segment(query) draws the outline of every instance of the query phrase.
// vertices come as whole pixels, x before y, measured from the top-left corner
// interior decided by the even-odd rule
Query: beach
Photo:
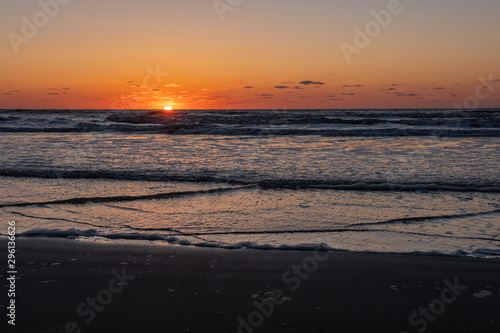
[[[500,0],[457,1],[285,1],[212,0],[208,1],[119,1],[21,0],[1,2],[0,30],[5,37],[0,45],[2,82],[0,97],[0,274],[0,333],[351,333],[426,333],[431,332],[500,333],[500,43]]]
[[[16,324],[15,329],[9,327],[8,332],[295,332],[417,332],[420,328],[427,332],[499,332],[498,311],[500,307],[500,260],[459,257],[395,255],[330,251],[288,251],[241,249],[237,250],[154,244],[150,242],[103,242],[45,238],[21,238],[16,241],[17,257]],[[423,310],[423,315],[415,315],[412,326],[409,320],[414,311]],[[6,248],[6,238],[0,238],[1,248]]]

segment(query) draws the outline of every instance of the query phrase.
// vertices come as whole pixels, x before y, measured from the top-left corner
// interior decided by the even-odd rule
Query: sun
[[[165,106],[164,110],[167,111],[172,111],[173,110],[171,106]]]

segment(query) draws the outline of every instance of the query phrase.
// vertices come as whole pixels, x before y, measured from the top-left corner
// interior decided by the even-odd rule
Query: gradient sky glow
[[[365,30],[365,24],[375,20],[370,11],[387,10],[390,0],[245,0],[222,14],[222,21],[211,0],[73,0],[59,6],[57,12],[38,28],[38,32],[17,46],[19,53],[12,44],[13,33],[23,38],[23,16],[32,22],[34,16],[43,21],[42,8],[38,0],[7,0],[0,5],[0,55],[0,108],[112,108],[163,109],[167,104],[179,109],[280,108],[453,108],[479,94],[488,98],[481,98],[479,108],[500,107],[500,0],[401,0],[401,12],[392,16],[386,27],[382,26],[366,47],[359,48],[348,63],[340,46],[342,42],[355,46],[355,27]],[[56,0],[40,0],[53,8]]]

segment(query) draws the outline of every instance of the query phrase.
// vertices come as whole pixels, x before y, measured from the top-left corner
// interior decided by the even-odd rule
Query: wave
[[[98,179],[121,180],[150,181],[192,182],[206,183],[210,182],[215,183],[222,183],[238,185],[248,185],[252,184],[251,182],[228,179],[218,177],[201,175],[188,175],[176,174],[154,171],[137,171],[129,172],[109,170],[63,170],[41,169],[17,169],[5,168],[0,170],[0,176],[22,178],[35,178],[58,179]]]
[[[111,240],[157,241],[161,243],[176,245],[218,248],[233,249],[240,249],[244,248],[266,250],[303,250],[307,251],[314,250],[353,252],[345,249],[334,248],[324,243],[310,244],[288,245],[284,244],[278,245],[261,244],[253,242],[240,242],[229,244],[222,242],[206,241],[202,239],[198,242],[195,242],[173,236],[168,236],[152,233],[106,233],[100,232],[94,229],[85,230],[69,229],[64,230],[60,229],[39,229],[34,229],[18,234],[17,237],[41,237],[74,239],[79,238],[99,238]],[[448,252],[432,250],[430,251],[410,251],[406,252],[384,251],[355,251],[359,253],[375,253],[415,255],[446,256],[463,257],[468,256],[482,258],[496,258],[500,257],[500,249],[491,249],[482,248],[469,251],[457,249]]]
[[[350,224],[344,227],[313,229],[308,229],[264,230],[251,230],[239,231],[231,230],[227,231],[193,232],[186,233],[172,228],[140,228],[124,225],[128,229],[139,231],[158,231],[163,232],[167,231],[180,233],[186,236],[193,236],[197,237],[201,236],[218,235],[254,235],[277,234],[292,234],[331,233],[354,232],[386,232],[412,234],[423,236],[480,240],[496,242],[500,242],[500,239],[493,237],[477,237],[435,234],[431,234],[420,232],[413,232],[381,229],[367,228],[359,228],[362,227],[376,227],[391,224],[403,224],[414,223],[431,222],[435,220],[463,218],[494,214],[500,213],[500,209],[480,212],[431,216],[421,216],[409,217],[366,223],[360,223]]]
[[[452,184],[420,183],[408,184],[386,183],[375,183],[358,182],[342,184],[316,184],[313,182],[295,181],[297,182],[282,181],[284,182],[260,182],[259,185],[263,188],[301,189],[349,190],[354,191],[441,191],[464,192],[500,192],[500,187],[492,184],[490,185],[472,186],[467,184]]]
[[[451,219],[458,218],[471,217],[485,215],[500,213],[500,209],[493,210],[480,212],[469,213],[455,214],[445,215],[429,216],[413,217],[409,217],[394,219],[379,222],[361,223],[351,224],[350,227],[368,226],[388,224],[395,224],[400,223],[404,224],[420,222],[426,221],[430,221],[438,219]]]
[[[99,197],[83,197],[59,200],[36,202],[30,202],[6,204],[0,205],[0,208],[9,207],[24,207],[38,205],[57,205],[66,204],[81,205],[89,203],[99,203],[120,202],[124,202],[142,200],[169,199],[189,196],[219,193],[223,193],[245,189],[254,188],[254,186],[247,186],[245,187],[241,187],[221,188],[205,190],[176,192],[160,193],[148,195],[132,196],[121,196]]]
[[[406,183],[387,183],[375,181],[352,179],[263,179],[254,180],[243,175],[238,178],[231,178],[192,174],[174,174],[162,171],[138,171],[128,172],[109,170],[61,170],[13,169],[0,169],[0,176],[8,177],[27,178],[70,179],[100,179],[163,182],[216,183],[239,186],[253,186],[265,190],[279,189],[300,190],[338,190],[361,191],[441,191],[458,192],[483,192],[496,193],[500,192],[500,185],[493,181],[490,183],[483,181],[479,183],[464,182],[460,180],[443,182],[424,182]],[[69,199],[77,203],[81,200],[86,201],[94,200],[125,201],[128,197],[118,197],[114,198],[79,198]],[[133,200],[141,200],[156,197],[152,196],[145,196]],[[170,194],[159,194],[160,196]]]
[[[167,114],[161,111],[141,110],[114,111],[110,110],[39,110],[19,111],[5,110],[0,112],[0,132],[49,132],[54,133],[85,132],[152,133],[191,135],[266,136],[313,135],[337,137],[338,136],[434,136],[457,137],[500,137],[500,112],[496,110],[182,110]]]
[[[104,132],[134,133],[155,134],[184,135],[211,135],[234,136],[312,136],[335,137],[405,137],[409,136],[420,137],[427,137],[431,136],[442,137],[500,137],[500,129],[471,129],[459,128],[455,129],[411,128],[390,128],[372,129],[368,128],[350,129],[308,129],[286,128],[281,129],[271,128],[217,128],[211,127],[177,126],[172,125],[168,126],[153,125],[149,126],[115,125],[104,126],[93,124],[89,124],[78,127],[49,127],[45,128],[31,127],[0,127],[0,133],[81,133]]]
[[[75,220],[66,219],[64,218],[50,217],[35,216],[18,212],[11,211],[9,213],[20,216],[34,219],[38,219],[52,221],[59,221],[68,222],[76,224],[80,224],[98,228],[103,226],[88,222],[84,222]]]
[[[306,229],[284,230],[259,230],[237,231],[205,232],[186,233],[170,228],[138,228],[125,225],[128,229],[139,231],[147,231],[170,232],[178,233],[184,236],[189,236],[199,238],[202,236],[241,235],[265,235],[288,234],[308,234],[331,233],[353,232],[357,232],[361,233],[366,232],[385,232],[403,234],[410,234],[414,235],[436,237],[460,239],[477,240],[484,240],[494,242],[500,242],[500,239],[483,237],[461,236],[452,235],[432,234],[420,232],[414,232],[390,230],[378,229],[364,229],[350,228],[355,225],[348,226],[350,227],[329,229]],[[384,222],[379,223],[375,222],[371,225],[384,224]],[[463,216],[474,215],[472,214],[467,214]]]

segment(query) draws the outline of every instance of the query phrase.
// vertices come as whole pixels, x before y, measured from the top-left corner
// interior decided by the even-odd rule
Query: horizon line
[[[468,111],[485,111],[489,110],[500,111],[500,106],[496,107],[486,108],[453,108],[431,107],[425,108],[421,107],[413,108],[294,108],[296,109],[288,108],[236,108],[214,109],[205,109],[201,108],[191,109],[190,108],[184,109],[174,109],[169,112],[176,111],[291,111],[333,110],[446,110],[457,111],[461,110]],[[166,111],[160,108],[156,109],[119,109],[97,108],[0,108],[0,111],[35,111],[58,110],[67,110],[90,111]]]

